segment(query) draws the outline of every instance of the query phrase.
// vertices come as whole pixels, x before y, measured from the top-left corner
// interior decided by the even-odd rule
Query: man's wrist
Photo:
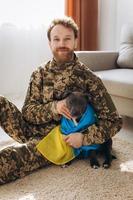
[[[83,146],[88,145],[92,144],[91,143],[91,141],[88,137],[88,134],[83,134],[83,138],[82,143]]]

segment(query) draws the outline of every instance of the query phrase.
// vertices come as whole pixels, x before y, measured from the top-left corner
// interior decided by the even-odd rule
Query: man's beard
[[[65,47],[62,47],[58,48],[54,51],[53,52],[54,57],[57,62],[62,63],[67,62],[71,60],[74,52],[74,50],[70,50],[70,49]]]

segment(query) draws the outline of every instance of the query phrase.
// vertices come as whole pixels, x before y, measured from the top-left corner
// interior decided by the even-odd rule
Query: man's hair
[[[63,25],[64,27],[71,28],[73,30],[75,38],[79,37],[78,36],[78,31],[79,29],[77,25],[71,17],[65,17],[63,18],[58,18],[53,20],[50,25],[47,31],[47,35],[49,42],[51,40],[50,33],[51,35],[51,30],[57,25]]]

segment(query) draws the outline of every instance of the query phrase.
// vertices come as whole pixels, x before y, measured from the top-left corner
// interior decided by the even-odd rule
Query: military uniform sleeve
[[[31,77],[27,93],[23,108],[22,109],[22,114],[25,120],[31,123],[36,124],[42,124],[52,121],[50,120],[54,120],[58,121],[60,118],[60,117],[56,112],[56,101],[52,100],[44,103],[43,99],[45,94],[43,94],[43,79],[41,71],[43,69],[39,68],[31,75]]]
[[[112,137],[121,129],[122,125],[122,119],[119,115],[113,102],[105,87],[102,82],[100,78],[97,77],[94,73],[90,71],[86,71],[84,75],[85,79],[85,82],[90,100],[90,101],[94,107],[95,110],[97,115],[97,123],[92,125],[84,132],[84,136],[83,143],[85,145],[93,144],[102,143],[111,137]]]

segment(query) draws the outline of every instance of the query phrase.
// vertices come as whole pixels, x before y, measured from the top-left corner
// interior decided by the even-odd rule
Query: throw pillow
[[[124,68],[133,68],[133,25],[131,25],[127,24],[129,25],[124,25],[122,29],[121,36],[121,42],[120,47],[119,54],[118,58],[117,63],[119,66],[119,67]]]

